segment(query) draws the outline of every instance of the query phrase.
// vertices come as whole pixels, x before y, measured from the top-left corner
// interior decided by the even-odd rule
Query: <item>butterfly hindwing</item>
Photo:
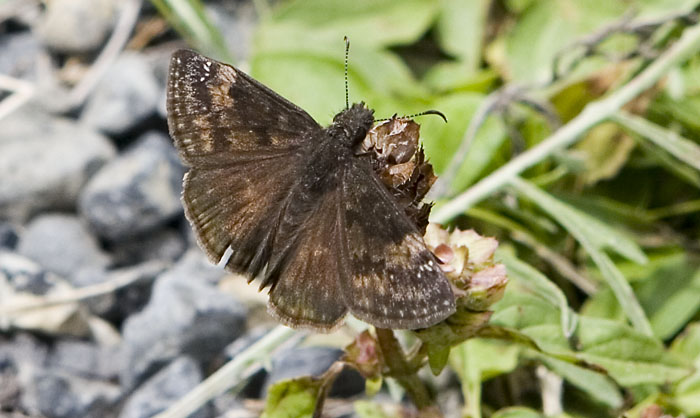
[[[321,127],[304,111],[237,69],[188,50],[179,50],[173,54],[170,65],[167,90],[167,107],[169,118],[169,129],[182,158],[187,165],[200,167],[216,166],[289,152],[309,142],[314,135],[321,131]]]
[[[340,210],[343,250],[341,258],[341,287],[346,305],[355,316],[379,327],[407,329],[426,327],[454,312],[455,308],[453,292],[449,283],[431,252],[427,249],[420,234],[380,181],[359,160],[347,167],[342,183],[343,199]]]
[[[226,266],[230,271],[247,274],[251,279],[258,275],[271,255],[272,246],[285,199],[296,175],[293,156],[262,158],[250,162],[214,168],[192,168],[185,176],[182,197],[187,217],[193,227],[201,245],[214,263],[218,263],[228,247],[233,250]]]
[[[291,248],[280,268],[270,292],[269,311],[286,325],[306,327],[328,331],[339,325],[348,310],[342,302],[339,281],[340,272],[338,255],[341,251],[338,235],[338,209],[340,190],[334,188],[325,193],[319,204],[307,213],[306,221],[298,229],[294,240],[296,244]]]

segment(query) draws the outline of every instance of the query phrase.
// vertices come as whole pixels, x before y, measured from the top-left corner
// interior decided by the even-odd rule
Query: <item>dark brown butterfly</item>
[[[237,69],[187,50],[179,50],[172,55],[167,90],[168,128],[184,163],[190,167],[184,179],[183,201],[187,218],[192,224],[201,245],[213,262],[219,262],[229,247],[232,251],[225,265],[228,270],[261,280],[261,289],[269,286],[269,311],[282,322],[290,326],[329,330],[340,324],[348,311],[357,317],[378,327],[408,329],[427,327],[440,321],[455,311],[454,295],[433,254],[427,249],[417,228],[374,172],[371,161],[359,151],[359,146],[374,123],[373,112],[362,103],[355,104],[336,115],[330,127],[322,128],[304,111]]]

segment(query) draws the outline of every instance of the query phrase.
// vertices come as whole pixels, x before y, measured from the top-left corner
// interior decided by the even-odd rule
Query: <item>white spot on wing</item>
[[[228,246],[225,251],[216,267],[223,268],[224,268],[228,262],[233,252],[233,251],[230,246]]]

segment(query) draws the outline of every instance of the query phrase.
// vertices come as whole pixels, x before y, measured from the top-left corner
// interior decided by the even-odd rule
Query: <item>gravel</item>
[[[158,83],[148,62],[143,56],[133,52],[125,52],[115,61],[95,88],[94,92],[88,100],[81,116],[81,121],[86,125],[110,135],[122,135],[134,129],[137,125],[156,112],[157,105],[161,95]]]
[[[87,273],[96,274],[106,269],[110,262],[109,256],[101,250],[97,241],[80,218],[74,215],[55,213],[48,213],[36,217],[27,226],[18,246],[18,252],[22,255],[35,261],[44,268],[57,274],[77,284],[75,280]]]
[[[44,11],[34,27],[34,31],[38,38],[46,45],[56,51],[61,52],[84,53],[92,51],[101,45],[114,24],[118,0],[52,0],[47,3]]]
[[[68,119],[55,117],[28,106],[3,119],[0,136],[0,219],[10,219],[21,223],[40,210],[70,210],[75,208],[77,197],[82,187],[99,168],[115,156],[115,147],[108,138],[93,130]]]
[[[79,208],[81,214],[100,237],[113,241],[119,241],[133,238],[137,235],[152,231],[183,213],[180,198],[182,178],[184,170],[178,159],[176,152],[165,133],[148,132],[142,136],[120,156],[103,167],[90,181],[80,195]]]

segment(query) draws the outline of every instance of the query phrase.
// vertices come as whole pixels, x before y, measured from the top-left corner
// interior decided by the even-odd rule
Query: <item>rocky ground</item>
[[[149,2],[109,0],[53,0],[42,5],[32,0],[11,0],[0,4],[0,129],[0,417],[149,417],[167,407],[197,385],[205,376],[265,333],[274,324],[252,314],[260,309],[259,299],[238,298],[220,284],[226,273],[210,264],[196,245],[179,200],[183,169],[168,135],[165,118],[165,76],[170,52],[185,45],[171,30],[153,31],[162,21]],[[268,384],[281,378],[321,372],[340,355],[339,349],[322,347],[291,347],[276,353],[266,370],[258,371],[238,396],[223,395],[194,416],[256,416],[243,400],[261,399]],[[239,58],[245,58],[255,21],[252,5],[245,2],[209,2],[207,8]],[[126,46],[110,58],[103,70],[95,70],[129,6],[140,11]],[[364,384],[357,374],[340,378],[336,396],[350,396],[364,391]],[[12,311],[18,304],[29,304],[30,310]],[[109,287],[117,283],[130,283],[116,290]],[[86,78],[97,76],[96,84],[85,83]],[[96,291],[88,298],[80,289]],[[46,306],[58,297],[63,303]]]

